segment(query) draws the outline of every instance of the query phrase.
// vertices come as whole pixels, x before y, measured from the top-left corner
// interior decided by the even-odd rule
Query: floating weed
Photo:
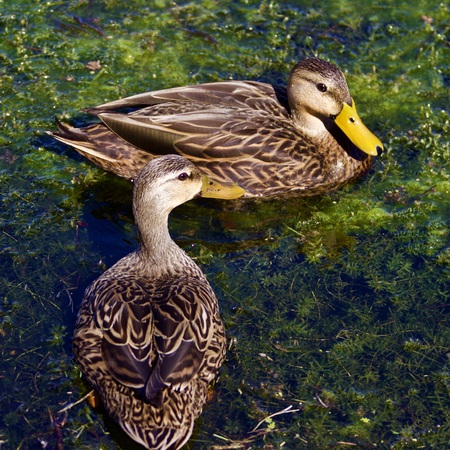
[[[291,367],[288,356],[293,351],[301,355],[301,360],[315,362],[306,369],[297,364],[296,375],[281,368],[276,374],[277,384],[283,385],[298,398],[303,398],[310,388],[318,393],[323,408],[334,407],[348,411],[351,404],[367,401],[367,395],[371,395],[376,413],[373,418],[370,411],[359,411],[354,419],[347,415],[348,424],[343,427],[342,440],[371,446],[374,434],[378,435],[377,442],[388,441],[395,435],[383,432],[380,424],[401,419],[410,410],[416,408],[413,421],[420,430],[420,420],[427,420],[423,399],[416,393],[435,389],[431,378],[424,378],[420,368],[439,371],[442,366],[441,357],[447,349],[441,345],[445,323],[431,319],[439,317],[439,311],[446,308],[446,299],[441,297],[444,280],[439,281],[439,273],[433,265],[419,264],[415,254],[404,248],[404,243],[416,238],[427,229],[425,224],[415,236],[400,234],[398,242],[395,233],[374,230],[362,240],[360,235],[353,252],[342,252],[331,264],[317,265],[312,276],[307,274],[312,268],[302,263],[292,263],[296,259],[287,240],[282,244],[283,250],[274,250],[271,255],[257,254],[241,276],[246,278],[254,276],[251,270],[275,273],[264,279],[267,292],[252,298],[252,316],[259,316],[262,342],[277,350],[270,352],[273,367],[285,359],[286,367]],[[276,271],[281,266],[291,288],[283,288]],[[323,385],[330,385],[329,372],[334,374],[333,385],[339,394],[326,389],[323,397]],[[258,307],[262,296],[274,299],[263,309]],[[417,399],[406,407],[400,401],[403,395]],[[315,420],[313,424],[318,437],[324,427]],[[249,343],[244,330],[240,327],[235,333]],[[272,312],[269,319],[258,312],[269,308]],[[344,385],[351,386],[360,393],[355,397]],[[246,373],[249,378],[261,379],[263,375],[258,371],[256,375]],[[309,430],[304,436],[312,444],[314,440]],[[415,321],[415,314],[420,311],[421,321]],[[266,265],[257,262],[258,258],[267,259]],[[360,394],[368,389],[376,394]],[[286,258],[291,260],[290,266],[283,263]],[[431,433],[426,436],[440,437]],[[336,322],[331,317],[339,318]],[[441,336],[437,341],[434,336]]]
[[[67,335],[66,330],[66,326],[62,325],[56,325],[54,326],[53,326],[50,332],[50,336],[47,340],[48,343],[52,346],[61,346],[64,342]]]

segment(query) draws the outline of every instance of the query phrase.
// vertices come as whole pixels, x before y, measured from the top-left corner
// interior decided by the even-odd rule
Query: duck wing
[[[100,278],[90,285],[85,295],[76,323],[73,342],[75,355],[84,372],[95,386],[100,378],[109,373],[119,382],[134,389],[141,389],[149,375],[154,358],[155,348],[153,337],[155,328],[152,310],[150,306],[148,289],[132,276],[123,275],[119,278],[113,277],[106,277]],[[99,372],[98,377],[94,372]]]
[[[157,356],[152,372],[145,386],[145,398],[150,402],[158,403],[159,393],[166,387],[171,386],[177,389],[182,389],[198,374],[205,361],[211,356],[209,351],[214,345],[218,330],[217,324],[218,316],[217,307],[211,310],[211,298],[215,301],[215,296],[209,285],[195,277],[183,276],[171,281],[171,285],[163,283],[159,286],[157,291],[160,296],[160,302],[156,297],[152,305],[155,325],[155,333],[154,338]],[[222,350],[214,357],[218,357],[222,354]]]
[[[134,389],[149,403],[158,403],[162,401],[161,392],[165,387],[181,388],[191,381],[197,374],[204,361],[205,355],[217,330],[214,318],[214,312],[208,307],[210,295],[214,295],[209,285],[204,286],[204,280],[179,277],[169,280],[165,279],[150,283],[128,277],[124,277],[114,282],[96,283],[94,300],[90,302],[88,315],[93,318],[93,327],[101,332],[101,356],[106,369],[119,383]],[[73,342],[77,349],[77,331]],[[88,346],[75,352],[77,354],[86,350]],[[82,360],[95,360],[85,356]]]
[[[171,88],[143,93],[110,102],[94,107],[83,109],[90,114],[97,115],[104,113],[112,113],[129,112],[156,105],[161,105],[162,114],[171,114],[179,112],[193,111],[189,105],[194,105],[202,110],[202,105],[241,107],[256,109],[265,109],[267,106],[266,102],[271,100],[278,103],[277,110],[280,104],[283,108],[288,109],[286,88],[273,86],[269,84],[255,81],[226,81]]]
[[[196,155],[195,148],[206,149],[218,145],[220,149],[213,157],[232,158],[238,156],[232,149],[236,146],[244,146],[248,143],[246,139],[251,136],[258,140],[255,134],[265,127],[268,121],[282,120],[292,127],[288,111],[279,100],[284,102],[282,90],[275,91],[274,87],[266,83],[233,81],[206,84],[165,90],[141,94],[87,110],[99,117],[109,129],[122,139],[136,147],[152,154],[163,154],[176,152],[201,158],[209,155]],[[134,112],[120,113],[124,109],[128,110],[138,108]]]

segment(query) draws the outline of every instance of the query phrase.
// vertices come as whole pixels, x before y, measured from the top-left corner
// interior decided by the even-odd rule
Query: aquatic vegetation
[[[311,7],[311,2],[209,1],[184,3],[104,0],[100,2],[68,1],[33,2],[22,0],[3,5],[1,16],[0,73],[0,178],[2,206],[0,216],[0,347],[1,355],[0,440],[9,448],[33,448],[44,440],[54,448],[60,438],[66,447],[89,448],[94,440],[101,448],[116,448],[117,430],[82,403],[61,414],[62,407],[81,398],[88,389],[72,359],[70,338],[84,287],[106,267],[137,245],[130,212],[131,186],[81,160],[72,150],[53,142],[42,133],[53,126],[53,116],[75,117],[79,126],[87,123],[79,109],[145,91],[192,83],[247,78],[281,84],[293,61],[308,54],[330,59],[345,70],[348,83],[369,128],[382,138],[386,151],[363,181],[330,195],[303,201],[293,198],[265,201],[242,201],[232,206],[202,200],[180,208],[170,221],[173,236],[202,267],[218,294],[229,339],[228,355],[211,404],[205,410],[190,448],[254,442],[255,448],[389,447],[394,449],[447,446],[449,439],[449,260],[449,176],[448,46],[449,8],[444,2],[419,0],[413,6],[391,0],[382,3],[345,0]],[[293,411],[273,416],[291,406]]]

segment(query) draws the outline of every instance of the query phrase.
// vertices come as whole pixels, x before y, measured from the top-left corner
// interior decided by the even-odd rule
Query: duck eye
[[[325,92],[327,91],[327,87],[326,85],[322,83],[318,83],[316,86],[319,91],[321,92]]]
[[[183,181],[187,180],[189,177],[190,176],[186,173],[184,172],[179,175],[178,176],[178,180]]]

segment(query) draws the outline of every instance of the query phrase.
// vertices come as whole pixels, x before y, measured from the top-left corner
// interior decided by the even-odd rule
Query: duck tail
[[[48,134],[63,142],[69,141],[69,144],[71,141],[80,142],[88,142],[88,139],[85,133],[78,129],[62,123],[56,116],[55,119],[55,123],[59,132],[47,131]]]
[[[57,140],[73,147],[77,152],[98,166],[105,170],[113,173],[119,176],[130,180],[135,179],[147,162],[155,156],[152,154],[137,148],[116,136],[115,134],[102,124],[94,124],[84,128],[75,128],[67,124],[62,123],[57,117],[55,121],[58,131],[47,131],[47,133]]]

